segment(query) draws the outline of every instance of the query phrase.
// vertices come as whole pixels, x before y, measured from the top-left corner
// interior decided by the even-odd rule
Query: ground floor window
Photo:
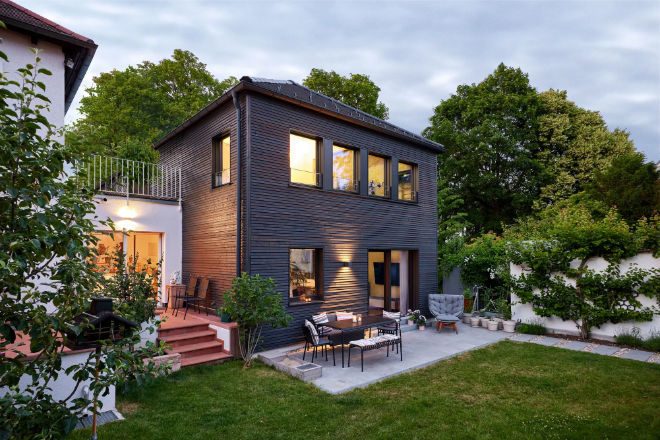
[[[307,301],[322,299],[321,276],[321,272],[322,250],[311,248],[293,248],[289,250],[289,294],[290,302],[309,302]]]
[[[126,258],[126,263],[129,268],[135,266],[136,270],[147,272],[151,274],[157,271],[157,266],[162,257],[161,233],[147,232],[133,232],[128,234],[124,234],[120,232],[108,232],[106,233],[98,232],[94,234],[98,239],[96,246],[97,254],[94,258],[93,263],[97,271],[103,273],[106,278],[112,276],[116,271],[115,256],[117,252],[123,252]]]

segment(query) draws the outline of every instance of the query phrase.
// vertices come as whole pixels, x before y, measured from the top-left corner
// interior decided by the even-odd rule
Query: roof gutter
[[[236,246],[236,276],[241,277],[241,248],[242,246],[241,233],[242,217],[241,219],[242,208],[241,203],[242,199],[241,186],[241,153],[242,147],[241,124],[241,110],[236,89],[231,91],[231,96],[236,110],[237,130],[237,167],[238,171],[236,175],[237,211],[237,223]]]

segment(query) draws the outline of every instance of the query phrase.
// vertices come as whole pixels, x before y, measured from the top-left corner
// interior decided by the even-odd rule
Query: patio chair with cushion
[[[431,294],[428,296],[429,300],[429,308],[431,312],[437,320],[437,325],[436,329],[439,331],[444,327],[451,327],[458,333],[456,324],[463,315],[464,299],[462,295],[435,294]]]
[[[334,348],[334,344],[328,338],[320,337],[314,324],[308,320],[305,320],[302,328],[305,339],[305,344],[303,356],[303,360],[305,360],[306,352],[309,347],[313,348],[311,362],[314,362],[314,359],[317,355],[317,348],[321,346],[322,353],[325,352],[326,361],[328,360],[327,353],[327,347],[331,347],[333,358],[333,365],[336,365]]]
[[[377,328],[379,334],[390,334],[401,337],[401,330],[400,326],[401,312],[393,312],[383,311],[383,317],[393,319],[397,322],[389,324],[382,325]],[[398,344],[397,347],[397,353],[398,351]]]
[[[342,341],[342,332],[323,325],[324,323],[337,321],[338,319],[348,319],[349,314],[342,312],[323,312],[312,316],[309,320],[315,327],[319,336],[328,338],[334,345],[341,345]],[[344,341],[347,343],[352,340],[356,339],[360,339],[364,337],[364,330],[357,330],[353,331],[344,331]]]

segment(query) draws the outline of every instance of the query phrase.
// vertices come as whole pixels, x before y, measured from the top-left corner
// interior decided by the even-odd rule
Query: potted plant
[[[497,331],[499,327],[499,321],[496,321],[495,318],[491,318],[488,322],[487,328],[491,331]]]
[[[416,321],[418,326],[418,329],[421,330],[425,330],[426,324],[426,318],[425,316],[420,314]]]
[[[290,278],[293,283],[296,287],[294,290],[294,294],[297,296],[303,296],[305,293],[305,289],[304,284],[306,280],[305,274],[296,264],[291,264],[290,269]]]
[[[513,333],[515,330],[516,322],[512,320],[511,304],[506,303],[506,307],[502,308],[501,312],[503,316],[503,320],[502,324],[504,332]]]
[[[407,320],[408,325],[414,325],[415,323],[415,319],[414,312],[410,309],[408,309],[407,314],[408,315]]]
[[[466,288],[463,293],[464,299],[464,310],[467,311],[471,310],[473,306],[474,300],[474,296],[472,292],[469,288]]]
[[[486,315],[486,313],[484,310],[480,311],[480,326],[487,329],[488,327],[489,319]]]
[[[469,321],[471,327],[479,327],[480,325],[480,318],[478,314],[476,313],[474,313],[470,316]]]

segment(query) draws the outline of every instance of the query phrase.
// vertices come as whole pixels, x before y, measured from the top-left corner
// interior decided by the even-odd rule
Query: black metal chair
[[[383,315],[384,317],[388,317],[394,319],[396,319],[395,323],[388,324],[382,325],[377,327],[378,335],[385,334],[389,334],[401,337],[400,317],[400,313],[385,312],[384,310]],[[400,346],[396,344],[397,354]]]
[[[334,346],[334,343],[327,338],[318,336],[318,334],[314,335],[313,336],[312,331],[309,326],[304,323],[302,326],[303,333],[305,338],[305,344],[303,356],[303,360],[305,360],[306,352],[309,347],[313,348],[312,353],[312,358],[310,362],[314,362],[314,359],[317,355],[317,351],[318,347],[321,347],[321,355],[325,354],[326,361],[328,361],[327,351],[327,347],[330,347],[332,351],[333,361],[333,365],[337,366],[336,365]]]

